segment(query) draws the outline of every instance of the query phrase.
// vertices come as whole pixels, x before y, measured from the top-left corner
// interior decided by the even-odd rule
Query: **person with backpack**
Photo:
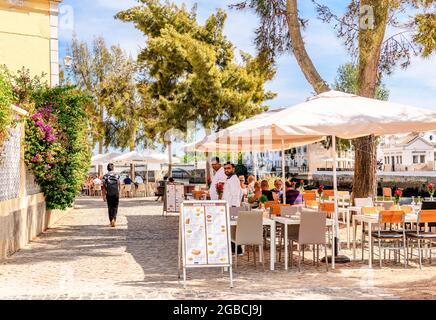
[[[102,188],[103,192],[103,196],[106,200],[108,207],[108,211],[110,223],[111,227],[115,227],[118,209],[119,201],[120,179],[119,175],[114,172],[114,165],[110,162],[107,167],[108,172],[103,178],[103,183]]]

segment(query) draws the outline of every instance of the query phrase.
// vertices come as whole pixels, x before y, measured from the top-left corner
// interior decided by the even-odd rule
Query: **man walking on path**
[[[118,209],[119,201],[120,179],[119,175],[114,172],[114,166],[111,162],[107,167],[108,172],[103,178],[103,184],[102,188],[103,192],[103,197],[106,198],[108,209],[109,218],[111,227],[115,227]]]

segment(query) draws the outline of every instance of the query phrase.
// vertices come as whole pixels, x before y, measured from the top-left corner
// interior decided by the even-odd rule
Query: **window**
[[[399,164],[402,164],[402,156],[398,157],[400,158],[400,160]]]
[[[418,163],[418,157],[419,156],[415,155],[413,157],[413,163],[416,164]]]
[[[421,155],[420,158],[420,163],[425,163],[425,155]]]
[[[305,145],[303,150],[305,154],[307,151],[307,146],[306,147]]]

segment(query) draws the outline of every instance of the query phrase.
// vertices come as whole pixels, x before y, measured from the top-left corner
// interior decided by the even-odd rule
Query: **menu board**
[[[164,203],[165,207],[164,211],[173,213],[180,212],[180,206],[184,200],[184,186],[183,184],[179,184],[167,183],[166,186],[165,195],[165,199]]]
[[[223,201],[184,201],[181,213],[181,227],[183,247],[183,259],[185,267],[194,266],[228,266],[231,264],[230,235],[229,215],[227,202]]]

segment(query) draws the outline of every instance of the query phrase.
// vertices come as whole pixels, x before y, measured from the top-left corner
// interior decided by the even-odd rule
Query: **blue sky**
[[[60,59],[64,57],[72,35],[72,27],[80,40],[91,41],[94,36],[103,35],[109,44],[119,44],[134,57],[145,44],[145,40],[143,34],[135,29],[133,24],[124,23],[112,18],[119,11],[138,4],[133,0],[63,0],[64,11],[61,11],[60,36]],[[415,58],[407,70],[397,70],[390,76],[384,79],[390,93],[390,101],[436,110],[436,56],[428,59]],[[333,28],[314,19],[315,13],[311,0],[300,1],[302,14],[306,18],[310,18],[310,23],[304,35],[308,51],[323,78],[330,84],[334,81],[337,69],[340,65],[349,61],[350,57],[340,40],[336,38]],[[258,22],[256,16],[249,12],[244,12],[228,9],[226,6],[239,0],[173,0],[177,4],[186,3],[189,8],[196,2],[198,6],[198,16],[201,24],[216,8],[224,8],[228,13],[228,19],[226,23],[225,33],[235,46],[239,50],[255,54],[255,48],[253,44],[254,32]],[[302,101],[312,94],[313,90],[302,74],[293,56],[289,54],[279,58],[277,65],[277,74],[274,80],[267,84],[267,89],[277,92],[278,96],[267,104],[273,108],[291,106]],[[319,1],[327,4],[337,12],[343,11],[349,1],[345,0]],[[64,27],[61,20],[65,18],[62,12],[74,13],[73,24],[68,24]]]

